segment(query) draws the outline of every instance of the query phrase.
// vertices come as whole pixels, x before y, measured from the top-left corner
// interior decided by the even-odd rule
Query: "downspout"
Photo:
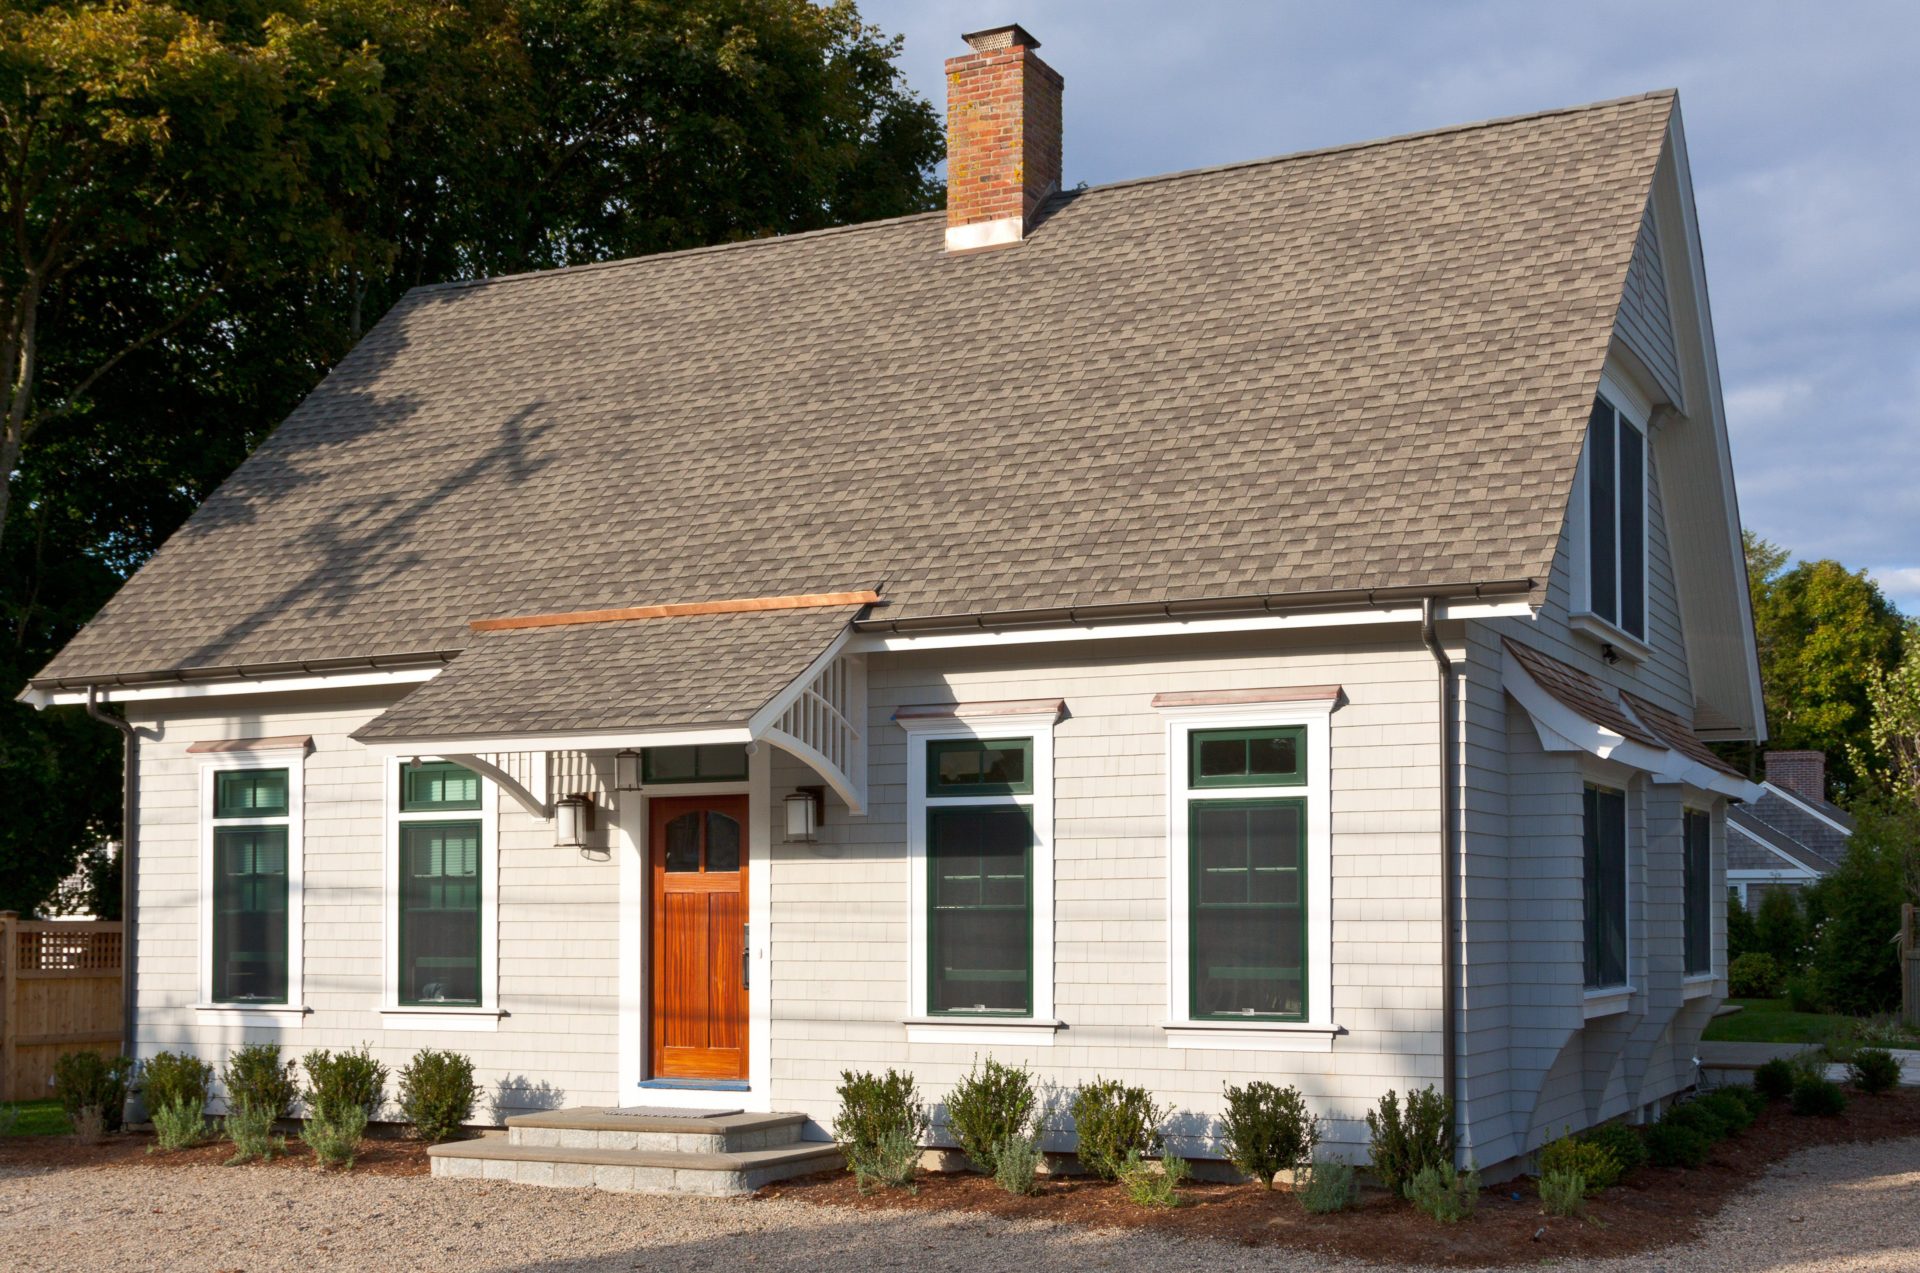
[[[86,712],[89,716],[110,726],[123,736],[123,825],[121,843],[123,960],[123,1055],[132,1055],[134,1050],[136,1017],[135,975],[137,842],[137,733],[127,720],[102,710],[98,701],[98,685],[87,686]]]
[[[1461,1103],[1458,1098],[1456,1006],[1457,955],[1459,946],[1457,906],[1457,865],[1454,852],[1452,710],[1452,662],[1436,636],[1433,597],[1426,597],[1421,602],[1421,638],[1438,668],[1440,783],[1440,823],[1442,874],[1442,936],[1443,960],[1442,1011],[1442,1091],[1451,1105],[1456,1158],[1460,1141]]]

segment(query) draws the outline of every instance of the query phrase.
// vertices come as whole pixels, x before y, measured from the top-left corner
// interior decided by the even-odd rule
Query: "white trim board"
[[[413,685],[432,679],[444,669],[445,663],[431,666],[374,671],[306,675],[272,678],[168,682],[136,686],[100,686],[96,702],[129,702],[227,697],[349,688]],[[17,700],[39,708],[57,705],[83,705],[87,700],[86,690],[43,690],[30,687],[19,695]]]

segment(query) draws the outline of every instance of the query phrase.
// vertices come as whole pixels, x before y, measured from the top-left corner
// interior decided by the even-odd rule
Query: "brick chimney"
[[[1018,243],[1031,230],[1039,205],[1061,185],[1062,77],[1034,54],[1040,43],[1017,24],[970,33],[962,37],[973,51],[945,62],[949,89],[947,250],[962,251]]]
[[[1796,795],[1815,800],[1825,800],[1825,772],[1826,760],[1824,752],[1815,750],[1797,750],[1793,751],[1769,751],[1764,754],[1766,781]]]

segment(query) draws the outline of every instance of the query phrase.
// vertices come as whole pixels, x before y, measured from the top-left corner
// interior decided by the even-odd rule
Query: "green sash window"
[[[1032,871],[1034,832],[1031,810],[1018,806],[941,806],[928,809],[928,866],[930,915],[928,1011],[933,1014],[970,1013],[1023,1016],[1032,1014]]]
[[[748,759],[745,744],[732,743],[642,748],[642,781],[644,785],[744,781],[748,775]]]
[[[215,770],[213,780],[211,927],[211,999],[220,1004],[286,1004],[289,990],[289,775],[286,769]]]
[[[410,1005],[478,1005],[481,1001],[481,824],[477,821],[440,822],[416,821],[400,825],[400,920],[399,925],[400,1001]]]
[[[1306,859],[1306,802],[1302,799],[1199,799],[1189,803],[1190,1011],[1194,1019],[1229,1018],[1306,1019],[1306,951],[1305,877]]]

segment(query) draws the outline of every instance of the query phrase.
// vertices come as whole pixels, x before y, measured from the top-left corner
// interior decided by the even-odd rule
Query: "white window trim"
[[[1570,625],[1574,630],[1614,646],[1617,653],[1635,662],[1644,660],[1652,652],[1646,636],[1630,633],[1620,623],[1605,618],[1592,611],[1588,477],[1591,436],[1590,429],[1580,452],[1569,510],[1569,599]],[[1603,372],[1597,394],[1615,408],[1621,419],[1638,430],[1644,443],[1641,473],[1642,548],[1643,558],[1641,611],[1644,623],[1651,629],[1650,598],[1652,560],[1650,488],[1653,465],[1653,436],[1650,424],[1651,412],[1643,397],[1614,375]],[[1616,555],[1619,541],[1616,527]]]
[[[1645,802],[1631,776],[1622,772],[1622,767],[1587,765],[1581,770],[1582,793],[1587,785],[1618,791],[1623,794],[1623,858],[1625,878],[1622,894],[1625,981],[1616,985],[1582,988],[1587,1019],[1625,1011],[1638,987],[1634,979],[1634,965],[1636,858],[1634,835],[1636,802],[1644,820]],[[1583,954],[1582,973],[1584,982],[1584,888],[1584,825],[1581,843],[1583,900],[1582,923]]]
[[[382,813],[384,841],[382,899],[383,921],[383,961],[381,1015],[383,1029],[394,1030],[439,1030],[494,1031],[502,1015],[498,1002],[498,790],[493,782],[481,775],[481,808],[477,811],[434,811],[410,813],[400,812],[400,773],[409,761],[389,758],[383,762],[385,773]],[[480,1004],[458,1006],[404,1005],[399,1002],[399,830],[401,823],[461,821],[471,819],[481,822],[480,868],[481,875]],[[441,761],[438,755],[421,755],[421,761]]]
[[[1051,1046],[1062,1023],[1055,1018],[1053,730],[1059,716],[1057,709],[1035,713],[898,720],[907,737],[907,823],[910,936],[909,1001],[903,1024],[910,1042]],[[929,884],[926,825],[928,808],[1001,806],[1014,803],[1030,810],[1035,840],[1032,856],[1032,1012],[1027,1016],[948,1017],[928,1013],[929,923],[926,908]],[[1029,737],[1032,742],[1032,794],[929,798],[926,786],[926,753],[929,742],[956,740],[990,740]]]
[[[1177,1049],[1265,1051],[1331,1051],[1334,1036],[1343,1032],[1332,1017],[1331,760],[1331,716],[1338,699],[1159,708],[1167,723],[1168,1012],[1163,1028],[1169,1047]],[[1189,808],[1193,795],[1188,786],[1189,735],[1199,729],[1304,726],[1307,782],[1302,785],[1201,790],[1197,798],[1305,798],[1307,810],[1307,1022],[1194,1020],[1190,1014]]]
[[[303,873],[304,766],[308,748],[300,747],[205,754],[197,767],[200,875],[198,980],[199,996],[195,1011],[239,1025],[300,1026],[308,1011],[303,1002]],[[219,772],[283,769],[288,773],[288,813],[283,817],[251,819],[219,818],[218,826],[285,826],[287,830],[287,1003],[278,1005],[218,1003],[213,996],[213,845],[215,828],[213,786]]]

